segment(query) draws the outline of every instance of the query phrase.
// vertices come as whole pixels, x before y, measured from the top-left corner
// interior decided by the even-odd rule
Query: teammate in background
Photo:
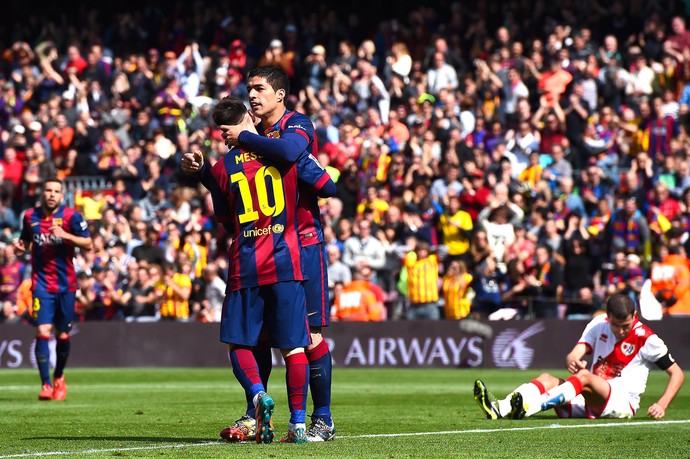
[[[37,329],[35,354],[42,385],[38,400],[65,400],[67,391],[63,372],[70,352],[70,334],[74,314],[77,285],[77,277],[73,262],[76,247],[87,251],[92,249],[92,240],[87,230],[87,224],[82,215],[74,209],[61,204],[63,197],[63,184],[59,179],[51,178],[44,181],[40,205],[26,211],[22,223],[20,237],[14,244],[19,253],[24,253],[30,244],[32,269],[32,291],[33,295],[32,316]],[[49,340],[54,325],[57,339],[56,350],[57,358],[52,385],[50,379],[50,359]]]
[[[181,165],[185,173],[201,172],[201,181],[212,193],[216,218],[225,225],[232,238],[227,298],[221,323],[221,341],[228,343],[234,372],[246,392],[252,397],[256,410],[252,412],[257,442],[271,442],[273,438],[272,416],[273,402],[266,392],[252,348],[258,345],[262,325],[266,328],[270,346],[279,348],[286,362],[288,395],[291,414],[288,434],[282,441],[299,443],[306,442],[306,402],[308,362],[303,349],[309,342],[301,262],[299,237],[297,232],[298,166],[291,161],[279,162],[270,160],[257,149],[250,151],[234,147],[211,169],[203,167],[203,156],[200,151],[184,154]],[[214,121],[219,125],[242,124],[243,128],[257,132],[240,98],[226,97],[214,108]],[[329,182],[317,179],[322,173],[301,174],[312,177],[311,185],[317,190]],[[309,160],[304,167],[322,170]],[[246,439],[251,430],[247,429],[236,441]],[[228,440],[228,429],[223,429],[221,436]]]
[[[335,196],[335,185],[316,159],[317,148],[313,125],[308,117],[300,113],[286,109],[285,101],[289,92],[289,81],[286,74],[279,68],[266,66],[253,69],[248,73],[247,86],[252,113],[262,122],[257,128],[261,135],[243,129],[239,126],[220,126],[226,143],[231,146],[239,146],[246,150],[257,151],[277,161],[298,161],[300,181],[300,197],[298,205],[298,215],[300,242],[302,246],[302,264],[311,338],[311,343],[306,350],[310,366],[310,386],[314,407],[307,436],[310,441],[328,441],[335,437],[335,429],[331,414],[332,357],[327,342],[323,339],[322,328],[329,325],[330,313],[327,273],[327,259],[317,198],[311,183],[302,179],[304,164],[313,163],[317,165],[319,197]],[[272,357],[269,346],[261,345],[254,350],[263,380],[266,385],[271,371]],[[241,432],[252,425],[249,415],[251,407],[248,402],[248,413],[237,421],[235,427]],[[228,432],[228,439],[232,441],[234,432]]]
[[[519,419],[553,408],[560,418],[631,418],[638,409],[641,395],[645,389],[650,369],[655,365],[666,372],[670,379],[661,397],[647,409],[647,415],[658,420],[664,416],[669,405],[683,384],[684,375],[679,365],[675,362],[663,340],[648,327],[638,321],[634,300],[623,294],[613,294],[606,303],[606,313],[595,317],[586,327],[579,341],[566,358],[567,369],[572,375],[566,380],[544,373],[535,379],[518,387],[504,399],[495,401],[481,380],[475,381],[474,396],[488,419],[510,418]],[[592,355],[592,370],[586,370],[587,362],[582,359],[587,353]]]

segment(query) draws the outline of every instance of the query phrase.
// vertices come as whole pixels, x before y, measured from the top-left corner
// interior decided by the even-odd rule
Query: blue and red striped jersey
[[[280,138],[283,134],[294,133],[301,135],[307,139],[308,145],[304,153],[300,155],[297,161],[298,171],[298,176],[300,183],[300,195],[298,205],[298,220],[299,224],[298,231],[300,235],[302,246],[308,246],[323,242],[323,233],[316,193],[320,191],[331,178],[316,158],[318,147],[312,122],[307,116],[299,112],[287,110],[278,122],[269,129],[264,131],[263,135],[270,138]]]
[[[24,216],[20,238],[26,242],[31,242],[32,270],[32,288],[34,292],[53,293],[75,292],[77,288],[77,278],[73,261],[75,254],[75,246],[53,236],[50,228],[54,226],[61,226],[65,231],[80,237],[89,237],[87,223],[81,214],[72,208],[62,205],[52,215],[45,215],[41,206],[27,210]]]
[[[296,164],[287,164],[268,160],[256,153],[234,148],[227,153],[210,169],[205,166],[201,173],[201,181],[211,192],[217,220],[225,226],[232,239],[229,251],[229,269],[227,287],[228,291],[273,284],[284,281],[303,280],[301,269],[300,246],[297,230],[297,203],[299,195]]]
[[[672,116],[668,115],[661,118],[653,116],[641,123],[641,129],[649,131],[649,141],[648,152],[650,157],[655,164],[660,164],[664,157],[671,154],[671,149],[670,142],[672,138],[678,135],[679,131],[678,124]]]

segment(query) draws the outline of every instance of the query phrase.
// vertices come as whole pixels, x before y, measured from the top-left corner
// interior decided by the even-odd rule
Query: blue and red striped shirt
[[[75,254],[75,246],[53,236],[50,228],[54,226],[61,226],[65,231],[80,237],[89,237],[87,223],[81,214],[72,208],[61,205],[54,214],[45,215],[41,206],[27,210],[24,216],[21,234],[20,238],[26,242],[31,242],[32,268],[32,286],[33,292],[46,293],[58,293],[75,292],[77,288],[77,278],[73,261]]]
[[[661,118],[653,116],[641,123],[641,129],[649,132],[649,141],[648,152],[650,157],[655,164],[661,162],[665,156],[672,154],[670,144],[671,139],[679,134],[679,130],[677,121],[669,115],[667,115]]]
[[[210,169],[204,165],[201,175],[201,182],[211,191],[217,220],[225,226],[232,239],[229,251],[229,269],[227,287],[228,291],[273,284],[286,281],[303,280],[301,269],[300,246],[297,230],[297,203],[299,196],[296,164],[287,164],[269,160],[256,153],[234,147]]]
[[[264,137],[277,138],[287,134],[298,134],[304,137],[309,142],[303,154],[302,152],[297,160],[298,174],[300,185],[300,195],[298,205],[298,230],[303,247],[323,242],[323,233],[317,198],[315,194],[322,190],[327,183],[332,179],[314,156],[318,153],[318,147],[314,133],[314,128],[310,119],[303,114],[295,111],[286,110],[281,119],[269,129],[263,132]],[[323,198],[329,195],[322,195]]]

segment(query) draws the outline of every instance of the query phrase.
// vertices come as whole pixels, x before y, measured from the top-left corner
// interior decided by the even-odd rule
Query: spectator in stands
[[[189,276],[180,272],[178,267],[174,264],[166,261],[163,265],[163,277],[155,287],[157,299],[160,306],[160,316],[161,320],[170,320],[185,321],[190,318],[189,297],[191,293],[192,282]]]
[[[383,291],[375,283],[371,282],[371,278],[373,271],[367,266],[363,266],[354,270],[353,280],[348,284],[343,286],[339,293],[336,294],[334,303],[331,309],[331,321],[362,321],[366,322],[371,321],[375,322],[385,320],[385,315],[386,311],[383,303],[384,299]]]
[[[637,204],[637,200],[634,195],[629,195],[624,198],[622,207],[615,211],[608,223],[606,229],[607,233],[606,240],[611,241],[611,245],[610,249],[617,250],[621,250],[627,253],[634,253],[644,257],[643,260],[649,260],[651,256],[651,243],[649,226],[647,220],[638,208]]]
[[[484,172],[480,169],[475,168],[463,180],[463,189],[460,195],[461,208],[468,213],[475,220],[479,213],[488,203],[491,192],[489,188],[485,186],[484,177]]]
[[[219,322],[221,317],[221,313],[225,296],[226,284],[218,274],[218,267],[213,263],[204,266],[202,277],[204,289],[204,298],[202,304],[209,317],[209,321],[215,322]]]
[[[337,245],[333,244],[327,245],[328,264],[329,296],[332,301],[334,298],[334,287],[336,283],[340,283],[347,286],[352,279],[352,270],[340,260],[341,256],[341,252]]]
[[[470,311],[472,318],[477,319],[486,318],[493,312],[499,308],[502,300],[502,290],[501,285],[504,281],[504,277],[498,269],[497,261],[492,255],[488,255],[483,261],[477,264],[472,274],[473,280],[471,286],[475,294],[472,302]]]
[[[385,251],[380,241],[372,235],[372,226],[370,222],[366,220],[359,220],[356,226],[357,232],[345,241],[342,261],[354,272],[357,269],[361,270],[365,266],[371,268],[375,279],[376,271],[384,266],[385,260]]]
[[[683,253],[684,249],[677,245],[672,245],[668,247],[668,255],[664,256],[660,262],[655,262],[652,266],[650,277],[652,281],[652,292],[660,302],[665,314],[678,315],[686,315],[690,314],[690,271],[687,265],[687,256]]]
[[[409,301],[408,319],[419,319],[436,320],[440,319],[440,312],[438,306],[439,263],[436,253],[432,252],[430,244],[422,240],[417,240],[414,249],[406,254],[403,263],[407,270],[407,278]]]
[[[535,258],[535,265],[528,273],[525,278],[527,286],[525,290],[526,295],[533,296],[532,305],[535,318],[558,318],[558,310],[557,295],[562,294],[562,265],[553,258],[553,250],[547,245],[540,245],[536,247]]]
[[[165,255],[162,249],[158,246],[159,238],[159,233],[155,226],[149,225],[146,230],[146,234],[144,243],[132,249],[132,256],[138,261],[144,260],[151,264],[156,264],[161,265],[165,259]]]
[[[453,90],[457,88],[459,84],[457,72],[454,67],[447,63],[445,55],[441,52],[435,52],[433,56],[433,60],[427,73],[427,89],[430,94],[434,95],[438,95],[442,89],[448,89]]]
[[[442,234],[442,242],[447,248],[447,256],[443,263],[447,266],[453,261],[463,260],[466,264],[470,262],[470,241],[474,227],[471,216],[461,208],[459,196],[451,192],[446,199],[446,204],[444,212],[440,215],[439,222],[439,229]]]
[[[474,292],[470,286],[473,279],[472,275],[468,272],[465,262],[461,260],[455,260],[450,263],[448,267],[447,272],[443,277],[443,283],[442,288],[444,300],[444,318],[448,320],[459,320],[468,316],[470,312]]]
[[[165,195],[165,190],[157,186],[153,186],[150,190],[145,198],[139,203],[142,210],[142,219],[146,222],[150,222],[157,218],[158,213],[168,205]]]

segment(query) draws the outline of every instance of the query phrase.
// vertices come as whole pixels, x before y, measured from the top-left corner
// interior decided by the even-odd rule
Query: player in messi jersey
[[[67,390],[63,373],[70,351],[70,333],[74,313],[77,284],[77,277],[73,262],[76,248],[91,250],[92,241],[87,229],[87,224],[82,215],[75,210],[62,204],[63,192],[63,183],[57,179],[48,179],[44,182],[40,205],[26,211],[22,221],[20,237],[15,243],[18,252],[23,253],[30,244],[32,269],[33,320],[37,328],[35,354],[42,383],[42,388],[39,395],[39,400],[65,400]],[[50,359],[49,340],[53,326],[55,327],[57,358],[52,385],[50,379]]]
[[[302,245],[303,273],[306,279],[303,283],[307,300],[311,340],[306,352],[310,363],[310,386],[314,407],[307,435],[310,441],[326,441],[335,438],[335,428],[331,414],[332,357],[327,342],[323,339],[322,327],[328,326],[330,318],[330,305],[328,297],[327,261],[317,197],[308,185],[301,181],[298,215],[300,240]],[[306,158],[318,164],[315,157],[318,153],[313,124],[304,114],[287,109],[285,103],[289,90],[288,76],[279,68],[267,66],[255,68],[248,73],[247,85],[252,112],[261,123],[256,127],[260,135],[232,126],[220,126],[227,145],[235,145],[261,152],[279,161],[298,161],[298,165]],[[264,383],[268,381],[272,365],[270,349],[266,346],[258,346],[255,352]],[[253,421],[246,414],[235,423],[241,432]],[[322,180],[331,182],[327,172],[319,165]],[[334,196],[321,192],[318,197]],[[248,413],[252,409],[248,402]]]
[[[519,419],[553,408],[559,417],[570,418],[631,418],[639,408],[640,398],[645,389],[650,369],[655,366],[665,371],[670,378],[662,396],[648,408],[647,415],[658,420],[664,416],[669,405],[683,384],[684,376],[680,366],[675,362],[663,340],[637,318],[634,299],[622,294],[613,294],[606,303],[606,313],[595,317],[586,327],[579,341],[566,358],[567,369],[572,375],[565,381],[546,373],[527,383],[523,384],[502,400],[494,400],[481,380],[475,381],[474,396],[488,419],[508,418]],[[588,363],[582,359],[587,354],[592,355],[592,370],[585,369]]]
[[[257,346],[262,323],[266,327],[271,346],[280,348],[286,362],[291,415],[288,434],[282,441],[299,442],[306,441],[305,412],[308,362],[303,349],[309,342],[304,291],[301,284],[302,277],[300,245],[297,229],[298,169],[301,180],[307,180],[315,193],[334,185],[332,181],[324,180],[321,168],[314,162],[306,158],[298,163],[268,160],[259,149],[251,151],[234,148],[208,172],[203,166],[203,157],[200,152],[188,153],[182,157],[182,170],[189,173],[201,169],[202,182],[212,192],[216,217],[225,224],[233,238],[227,300],[221,324],[222,329],[242,326],[242,309],[235,308],[235,303],[255,304],[256,314],[250,328],[251,335],[241,336],[241,341],[223,331],[221,340],[231,344],[231,358],[237,350],[241,351],[245,363],[233,361],[234,370],[251,368],[252,384],[246,384],[239,378],[246,392],[255,400],[257,391],[265,391],[251,347]],[[231,115],[243,110],[244,128],[256,132],[251,119],[240,99],[229,97],[222,100],[214,111],[214,120],[218,125],[224,120],[239,124]],[[267,426],[258,409],[255,429],[258,440]],[[288,340],[292,335],[297,336],[297,331],[306,332],[306,339]],[[243,436],[234,440],[244,440],[254,427],[248,426]],[[233,300],[236,291],[242,292],[242,297]],[[235,271],[238,277],[238,282],[232,282]],[[275,338],[293,331],[284,339]],[[284,342],[290,343],[293,348],[285,348]],[[258,317],[264,307],[266,312]]]

